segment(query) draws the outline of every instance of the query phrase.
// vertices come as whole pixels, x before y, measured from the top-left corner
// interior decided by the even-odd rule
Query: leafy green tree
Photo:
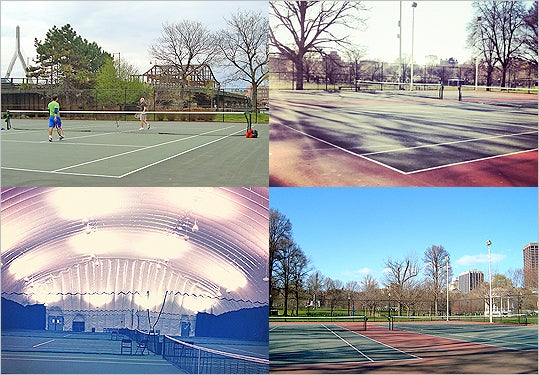
[[[60,28],[55,26],[47,32],[44,40],[42,41],[35,38],[34,44],[36,48],[37,55],[34,61],[38,65],[29,67],[30,76],[49,80],[52,83],[75,89],[81,89],[90,88],[94,85],[98,71],[104,64],[107,58],[111,58],[110,54],[106,53],[94,42],[91,43],[84,39],[68,24]]]
[[[123,109],[125,104],[134,103],[142,96],[150,96],[151,89],[148,84],[140,81],[138,77],[139,73],[134,66],[126,62],[115,62],[110,58],[106,58],[104,64],[99,70],[97,74],[95,88],[97,91],[98,102],[103,105],[116,105]]]

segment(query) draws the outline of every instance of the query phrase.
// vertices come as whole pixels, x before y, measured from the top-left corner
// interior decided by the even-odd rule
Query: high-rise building
[[[458,277],[458,286],[459,290],[463,293],[468,293],[472,290],[478,287],[484,280],[484,275],[482,271],[475,270],[472,270],[461,273]]]
[[[537,242],[533,243],[529,243],[523,247],[523,262],[524,284],[527,289],[528,288],[537,289],[538,283],[538,243]]]

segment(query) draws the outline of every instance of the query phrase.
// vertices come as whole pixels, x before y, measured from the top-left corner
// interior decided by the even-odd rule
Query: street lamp
[[[488,250],[489,278],[489,322],[493,324],[492,315],[492,286],[491,265],[491,258],[490,247],[492,243],[490,240],[487,240],[486,243]]]
[[[446,321],[449,321],[449,257],[447,254],[445,258],[446,262]]]
[[[474,90],[477,91],[478,83],[478,77],[479,59],[479,50],[478,53],[475,59],[475,86]],[[478,16],[477,19],[477,23],[481,28],[481,23],[482,19],[481,16]],[[482,34],[482,29],[481,32]]]
[[[410,91],[414,90],[413,89],[414,68],[414,34],[415,14],[415,8],[417,7],[417,3],[413,1],[412,6],[412,11],[413,9],[412,18],[412,38],[411,59],[411,63],[410,84]]]
[[[399,68],[398,72],[399,76],[399,82],[400,84],[403,80],[403,73],[404,73],[402,61],[402,0],[400,1],[399,20],[398,24],[399,26],[399,32],[398,36],[399,40]],[[399,89],[400,91],[401,87],[399,84]]]
[[[391,295],[389,291],[388,292],[388,319],[392,318],[391,317],[391,297],[390,299]]]

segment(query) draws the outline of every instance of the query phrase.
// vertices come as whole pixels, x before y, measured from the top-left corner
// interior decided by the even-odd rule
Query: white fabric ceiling
[[[142,309],[159,310],[165,300],[164,312],[179,314],[203,311],[218,314],[242,308],[266,306],[268,302],[267,278],[268,256],[268,188],[78,188],[2,188],[1,213],[2,296],[24,304],[41,303],[70,310],[87,309],[121,310],[128,309]]]

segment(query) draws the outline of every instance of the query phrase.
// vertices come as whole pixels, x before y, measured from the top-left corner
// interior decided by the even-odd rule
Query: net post
[[[245,111],[244,114],[246,121],[246,131],[249,131],[252,127],[252,112],[250,111]]]
[[[6,124],[6,128],[7,130],[11,129],[10,115],[10,111],[8,109],[6,112],[6,116],[5,120]]]
[[[393,317],[388,316],[387,318],[388,322],[388,328],[391,332],[392,331],[394,327],[393,326]]]

